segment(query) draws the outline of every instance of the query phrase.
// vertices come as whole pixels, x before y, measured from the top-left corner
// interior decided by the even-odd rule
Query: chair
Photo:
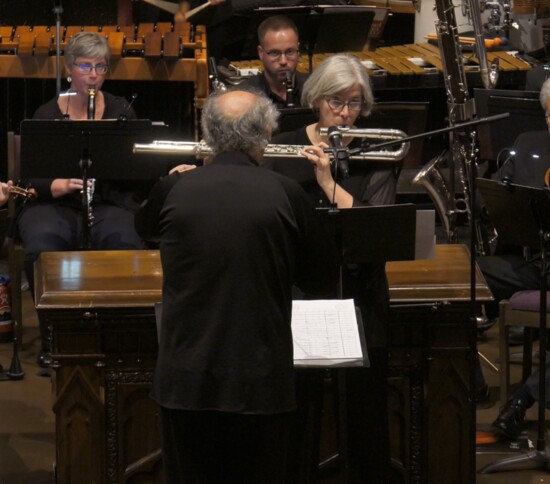
[[[20,243],[14,239],[13,234],[8,233],[6,239],[6,243],[8,255],[8,268],[11,285],[11,311],[15,334],[18,344],[18,350],[22,347],[23,326],[22,315],[22,294],[21,290],[22,280],[21,275],[24,264],[24,250]],[[8,179],[17,182],[20,178],[20,135],[17,135],[13,132],[7,132],[7,145]],[[8,205],[8,219],[13,221],[16,213],[16,201],[10,198]]]
[[[536,290],[517,291],[509,300],[501,300],[499,308],[500,346],[499,350],[500,358],[500,396],[501,404],[505,403],[509,396],[510,377],[509,374],[509,353],[508,338],[510,326],[521,326],[525,328],[525,340],[523,350],[523,354],[522,383],[528,378],[532,371],[532,352],[533,332],[539,328],[540,320],[539,308],[540,306],[540,292]],[[548,321],[550,324],[550,302],[548,297],[550,292],[547,292],[547,315]]]

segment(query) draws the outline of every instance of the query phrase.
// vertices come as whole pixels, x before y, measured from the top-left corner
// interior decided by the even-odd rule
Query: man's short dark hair
[[[258,27],[257,32],[258,40],[260,44],[268,31],[276,31],[285,30],[289,29],[294,31],[299,38],[299,35],[297,27],[293,20],[285,16],[279,15],[274,15],[276,16],[271,16],[262,21]]]

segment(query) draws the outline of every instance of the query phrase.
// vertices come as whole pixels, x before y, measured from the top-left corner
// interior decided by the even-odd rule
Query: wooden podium
[[[56,454],[57,482],[163,482],[156,407],[149,395],[157,349],[154,303],[161,300],[162,271],[158,251],[84,251],[43,253],[36,264],[36,306],[53,328],[54,394],[53,410],[56,416]],[[469,257],[466,247],[459,245],[437,246],[436,260],[387,263],[387,271],[390,282],[392,313],[390,328],[390,428],[395,482],[471,482],[475,472],[475,445],[474,436],[475,408],[472,379],[475,350],[475,332],[469,317]],[[491,300],[490,292],[479,272],[477,294],[478,301]]]

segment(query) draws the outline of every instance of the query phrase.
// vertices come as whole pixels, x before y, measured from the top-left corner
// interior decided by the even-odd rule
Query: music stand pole
[[[546,226],[545,220],[550,212],[550,200],[546,198],[533,198],[529,202],[535,222],[538,226],[539,245],[541,254],[540,282],[539,319],[540,344],[539,369],[538,413],[537,422],[537,445],[535,450],[520,455],[502,459],[489,464],[482,468],[478,473],[485,474],[502,470],[547,469],[550,462],[550,456],[546,447],[545,435],[546,383],[546,355],[547,343],[546,339],[547,317],[547,253],[547,247],[550,240],[550,232]]]
[[[339,299],[347,297],[352,288],[348,290],[344,287],[343,272],[344,266],[349,264],[384,263],[389,260],[414,260],[415,254],[416,209],[411,203],[401,205],[371,206],[340,209],[334,207],[318,210],[324,217],[328,231],[333,237],[337,244],[340,270],[337,295]],[[320,464],[324,467],[338,459],[342,459],[342,470],[345,476],[349,473],[349,437],[347,376],[345,369],[337,369],[338,419],[339,452]],[[392,237],[396,233],[401,233],[399,238]],[[365,344],[365,349],[368,355],[368,348]]]
[[[63,9],[61,0],[56,0],[53,10],[56,20],[56,93],[58,96],[61,91],[61,59],[60,61],[61,53],[61,49],[60,45],[61,39],[61,16],[63,12]]]

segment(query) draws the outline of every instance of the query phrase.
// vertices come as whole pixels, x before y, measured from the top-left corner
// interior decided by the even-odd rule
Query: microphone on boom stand
[[[208,76],[210,87],[213,92],[222,92],[227,90],[226,85],[219,79],[217,71],[217,66],[216,61],[214,57],[208,57]]]
[[[336,165],[336,172],[340,172],[343,178],[349,178],[349,153],[343,143],[343,138],[341,133],[337,126],[332,126],[328,128],[328,139],[330,144],[333,149],[334,162]]]
[[[9,312],[11,320],[13,335],[12,342],[13,340],[13,349],[11,362],[8,370],[3,369],[2,365],[0,365],[0,381],[19,380],[23,379],[25,375],[20,362],[18,354],[19,346],[19,340],[18,335],[20,328],[20,321],[13,317],[14,315],[10,307]],[[5,295],[7,296],[9,290],[9,286],[5,286],[3,289]]]
[[[130,110],[135,100],[137,99],[138,95],[137,93],[132,93],[130,102],[125,109],[123,113],[119,115],[118,119],[121,123],[128,120],[128,116],[127,114]]]

